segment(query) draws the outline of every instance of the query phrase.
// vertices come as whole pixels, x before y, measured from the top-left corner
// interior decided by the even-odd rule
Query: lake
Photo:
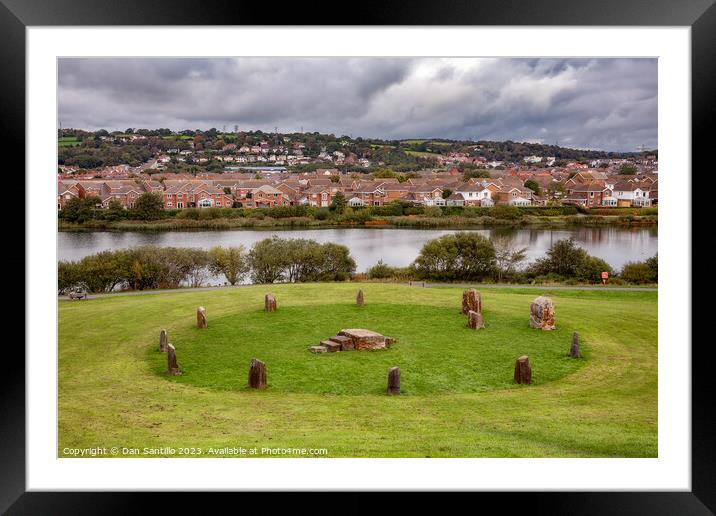
[[[363,272],[380,260],[392,266],[407,266],[417,257],[424,243],[440,236],[458,231],[477,232],[487,237],[509,235],[517,247],[527,247],[528,262],[543,255],[556,240],[571,237],[590,254],[602,258],[615,268],[619,268],[627,262],[644,260],[658,252],[657,226],[631,228],[613,227],[581,227],[554,229],[534,228],[442,229],[367,228],[269,229],[242,229],[219,231],[116,232],[58,232],[58,260],[78,260],[85,256],[106,250],[113,250],[151,244],[161,246],[208,248],[216,245],[227,246],[245,245],[248,250],[254,242],[276,235],[285,238],[298,238],[311,239],[321,242],[332,242],[347,246],[356,262],[358,272]]]

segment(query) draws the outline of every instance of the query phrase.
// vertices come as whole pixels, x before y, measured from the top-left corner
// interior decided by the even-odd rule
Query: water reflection
[[[319,242],[333,242],[347,246],[356,261],[358,271],[364,271],[380,260],[394,266],[406,266],[414,260],[424,243],[429,240],[457,231],[438,229],[425,230],[382,228],[326,228],[328,229],[272,230],[191,231],[183,232],[88,232],[84,233],[58,232],[58,260],[77,260],[87,255],[106,250],[112,250],[149,244],[163,246],[209,248],[216,245],[231,246],[242,244],[248,248],[257,241],[275,235],[286,238],[302,238],[313,239]],[[657,228],[581,227],[562,229],[501,228],[465,230],[479,233],[488,237],[499,236],[509,237],[516,247],[527,247],[527,262],[539,257],[557,240],[571,237],[591,254],[605,260],[614,267],[619,268],[628,261],[643,260],[657,253],[658,245]]]

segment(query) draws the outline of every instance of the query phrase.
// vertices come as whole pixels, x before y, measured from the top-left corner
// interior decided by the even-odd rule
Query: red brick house
[[[64,207],[66,203],[75,198],[84,198],[84,191],[79,183],[59,182],[57,194],[58,210],[60,210]]]
[[[126,208],[132,208],[139,197],[146,192],[133,181],[107,181],[102,184],[101,197],[102,205],[108,208],[110,202],[114,201],[118,201]]]
[[[567,187],[567,191],[565,196],[562,201],[565,204],[577,204],[588,207],[597,207],[603,205],[605,199],[611,197],[611,190],[598,183],[592,183],[590,184],[580,184]]]
[[[249,207],[261,208],[290,205],[291,202],[289,197],[279,189],[269,185],[263,185],[251,191],[249,199],[247,196],[246,205]]]

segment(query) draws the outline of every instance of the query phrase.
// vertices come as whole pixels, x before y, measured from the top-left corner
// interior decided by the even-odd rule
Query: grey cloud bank
[[[640,145],[657,149],[657,59],[638,59],[396,58],[63,58],[59,60],[59,118],[63,127],[117,130],[132,128],[210,129],[239,125],[240,129],[290,132],[300,130],[378,138],[441,138],[524,141],[559,144],[566,147],[634,152]]]

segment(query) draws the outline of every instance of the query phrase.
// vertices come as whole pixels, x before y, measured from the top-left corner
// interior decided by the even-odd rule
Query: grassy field
[[[68,146],[77,146],[81,145],[81,141],[76,137],[72,136],[65,136],[67,137],[62,137],[58,138],[58,145],[59,147]]]
[[[412,139],[408,140],[401,140],[401,143],[410,144],[414,144],[419,145],[423,143],[426,143],[432,146],[450,146],[451,144],[447,142],[443,142],[430,140]]]
[[[469,331],[459,311],[462,288],[423,289],[398,285],[362,284],[367,306],[355,307],[356,284],[305,284],[115,297],[76,302],[59,302],[59,456],[70,456],[64,448],[107,447],[198,447],[209,457],[208,449],[228,446],[326,448],[328,457],[655,457],[657,452],[657,296],[651,292],[547,291],[555,300],[558,330],[549,333],[527,328],[529,304],[539,291],[482,289],[486,330]],[[367,327],[398,338],[392,349],[380,351],[312,355],[306,348],[346,327]],[[159,329],[166,328],[175,347],[182,376],[165,376],[166,356],[157,351]],[[249,391],[246,385],[249,361],[253,356],[267,363],[269,389],[259,392]],[[533,368],[533,385],[520,387],[512,382],[514,360],[527,353]],[[390,397],[385,394],[388,367],[401,366],[402,396]],[[572,331],[580,332],[584,359],[575,360],[566,357]],[[275,314],[263,313],[263,295],[270,291],[277,296],[279,308]],[[195,329],[195,309],[206,306],[209,329]]]

